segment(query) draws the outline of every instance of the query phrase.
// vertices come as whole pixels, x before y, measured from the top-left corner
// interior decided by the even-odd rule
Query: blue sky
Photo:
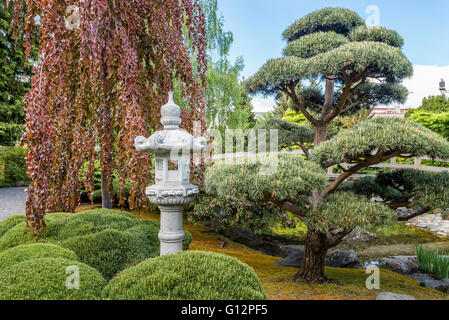
[[[436,67],[449,66],[449,0],[377,0],[342,0],[336,1],[320,0],[219,0],[219,6],[225,20],[225,29],[234,32],[234,42],[231,52],[231,60],[242,55],[246,64],[242,76],[247,78],[256,72],[268,59],[279,57],[286,43],[282,39],[281,34],[291,23],[313,11],[326,7],[345,7],[356,11],[365,19],[371,15],[365,11],[370,6],[377,6],[379,10],[380,25],[398,31],[405,40],[404,52],[414,65],[434,66],[434,72],[438,73]],[[433,75],[429,81],[433,81],[437,75]],[[446,77],[446,70],[442,71]]]

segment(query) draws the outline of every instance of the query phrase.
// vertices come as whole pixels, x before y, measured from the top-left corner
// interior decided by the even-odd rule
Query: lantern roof
[[[202,137],[196,138],[184,130],[180,129],[181,120],[180,116],[181,110],[179,106],[175,104],[173,97],[173,92],[169,92],[169,101],[161,109],[161,122],[164,126],[164,130],[156,132],[148,139],[140,136],[135,139],[135,146],[138,151],[146,153],[165,154],[176,152],[185,155],[190,152],[199,153],[205,149],[206,145],[206,139]]]

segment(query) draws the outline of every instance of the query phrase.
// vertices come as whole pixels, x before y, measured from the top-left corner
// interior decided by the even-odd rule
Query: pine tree
[[[266,171],[267,159],[250,159],[236,164],[217,163],[206,172],[205,183],[207,192],[216,197],[224,196],[244,199],[243,203],[264,203],[292,213],[308,226],[304,259],[301,269],[294,277],[296,281],[325,282],[324,264],[327,251],[341,242],[343,238],[357,227],[367,228],[387,225],[396,220],[398,216],[388,207],[389,199],[385,199],[385,204],[372,202],[370,197],[345,187],[347,180],[363,169],[383,162],[395,157],[429,156],[433,158],[449,159],[449,143],[443,138],[420,125],[404,119],[369,119],[361,121],[330,138],[329,124],[340,115],[350,113],[356,110],[368,109],[377,102],[404,101],[408,91],[400,84],[402,79],[409,77],[413,71],[412,65],[402,52],[403,39],[394,31],[383,28],[368,28],[358,14],[350,10],[337,8],[327,8],[312,13],[292,24],[283,34],[288,43],[284,57],[268,61],[247,83],[248,90],[253,93],[261,93],[266,95],[283,93],[288,95],[297,111],[301,112],[313,128],[313,148],[309,151],[306,144],[311,142],[307,127],[302,130],[296,124],[274,121],[272,128],[280,128],[280,141],[294,141],[291,135],[296,135],[296,142],[305,152],[307,160],[296,154],[278,154],[276,169],[270,174],[260,174]],[[449,204],[449,194],[440,191],[449,188],[448,181],[444,179],[422,179],[419,181],[432,181],[433,187],[424,189],[428,196],[415,197],[416,205],[422,203],[425,208],[446,208]],[[338,165],[342,173],[334,180],[328,181],[325,170]],[[237,210],[236,216],[245,216]]]

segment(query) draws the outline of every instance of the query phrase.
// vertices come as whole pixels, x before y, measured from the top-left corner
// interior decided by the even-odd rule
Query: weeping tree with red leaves
[[[119,194],[123,194],[124,183],[132,184],[128,203],[132,209],[145,209],[149,206],[143,190],[151,181],[151,159],[146,155],[135,151],[133,141],[136,136],[148,136],[155,130],[159,129],[160,107],[167,101],[167,92],[171,90],[175,79],[181,83],[181,92],[190,107],[181,111],[185,130],[191,130],[195,121],[199,121],[204,129],[203,111],[204,107],[203,94],[207,65],[204,15],[196,0],[81,0],[77,1],[51,0],[28,0],[24,1],[10,1],[14,11],[13,26],[17,36],[24,36],[26,40],[25,46],[28,53],[35,40],[34,26],[40,24],[40,39],[39,60],[34,69],[31,92],[26,96],[26,131],[21,141],[30,148],[27,156],[28,174],[32,182],[28,189],[27,212],[28,227],[38,233],[45,225],[45,214],[51,212],[72,212],[79,206],[82,183],[92,195],[95,164],[96,159],[100,161],[103,185],[103,199],[109,200],[112,176],[117,175],[119,183]],[[68,13],[75,24],[75,28],[67,26]],[[88,163],[84,180],[81,173]]]

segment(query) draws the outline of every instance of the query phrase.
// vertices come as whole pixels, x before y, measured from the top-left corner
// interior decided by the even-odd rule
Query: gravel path
[[[440,237],[449,238],[449,220],[444,220],[441,214],[427,214],[411,219],[406,225],[415,226],[422,229],[426,229],[439,236]]]
[[[25,191],[25,187],[19,188],[0,188],[0,221],[1,221],[11,215],[20,214],[25,214],[25,210],[27,193]]]

